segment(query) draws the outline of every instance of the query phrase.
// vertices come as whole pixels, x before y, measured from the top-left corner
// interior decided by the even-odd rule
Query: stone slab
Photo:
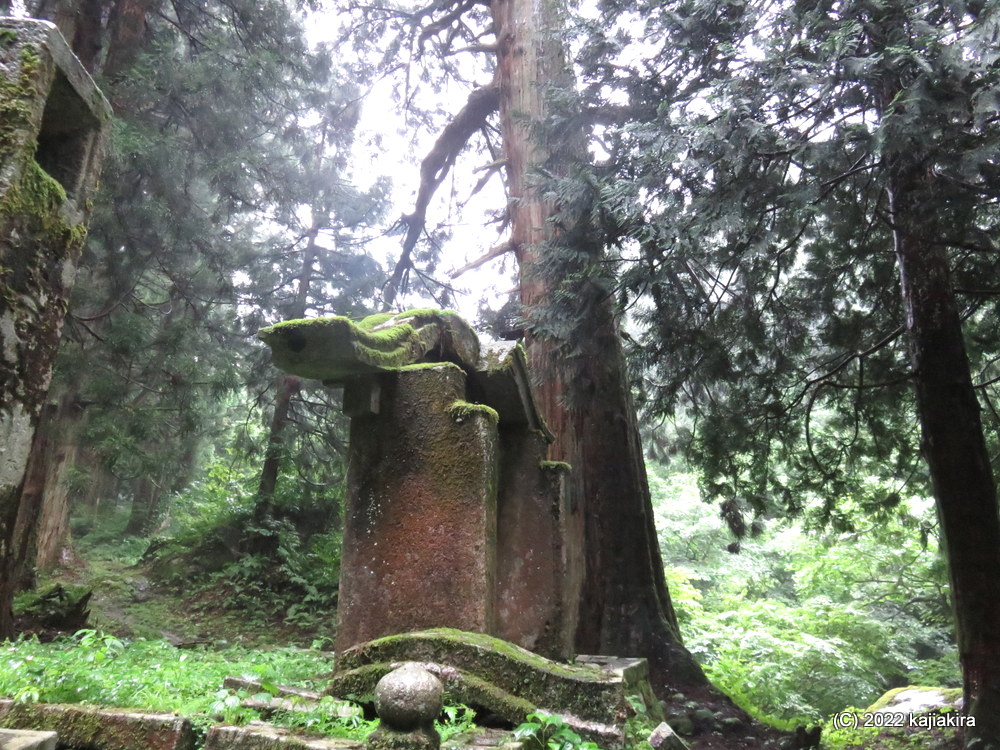
[[[416,364],[431,362],[450,362],[471,370],[479,359],[479,339],[466,322],[450,311],[424,310],[394,314],[380,314],[356,321],[340,316],[285,321],[260,330],[257,336],[271,347],[274,364],[286,372],[307,378],[317,379],[329,384],[343,384],[353,377],[397,370]]]
[[[541,433],[549,443],[555,439],[549,431],[541,414],[535,404],[525,352],[521,345],[513,342],[496,342],[487,344],[482,347],[474,378],[482,402],[488,404],[498,412],[501,426],[516,426]]]
[[[170,714],[154,714],[90,708],[76,705],[34,704],[17,703],[10,700],[0,700],[0,728],[29,729],[53,731],[59,735],[59,746],[72,749],[79,748],[89,750],[194,750],[196,738],[191,723],[186,719]]]
[[[57,732],[49,731],[0,729],[0,750],[56,750]]]
[[[440,678],[445,687],[447,700],[482,707],[516,725],[522,722],[528,713],[542,709],[563,717],[574,730],[604,747],[618,747],[623,742],[623,725],[635,712],[630,700],[643,700],[651,717],[659,719],[659,710],[641,664],[620,669],[590,664],[567,664],[550,660],[507,642],[479,633],[465,633],[449,629],[437,629],[384,638],[352,648],[339,655],[328,693],[339,697],[370,695],[379,679],[404,661],[416,661]]]
[[[347,739],[323,737],[311,737],[259,722],[252,722],[245,726],[212,726],[207,733],[204,750],[361,750],[363,743]]]
[[[582,565],[582,561],[575,561],[567,548],[567,522],[570,514],[567,465],[545,463],[548,442],[543,433],[504,426],[500,424],[500,475],[497,530],[497,636],[549,658],[567,660],[573,655],[578,593],[570,588],[578,578],[571,574],[571,569]]]

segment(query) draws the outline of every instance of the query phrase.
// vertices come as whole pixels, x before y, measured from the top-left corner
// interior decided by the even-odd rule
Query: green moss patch
[[[470,369],[478,359],[479,345],[475,332],[459,317],[450,311],[417,310],[396,314],[378,314],[356,322],[341,316],[286,321],[261,330],[258,336],[272,348],[275,365],[286,371],[304,377],[318,379],[331,384],[338,384],[359,375],[396,370],[421,363],[450,362]]]
[[[471,403],[463,400],[459,400],[454,402],[448,409],[449,416],[457,422],[462,422],[480,416],[484,417],[495,425],[499,422],[499,416],[496,410],[486,405]]]

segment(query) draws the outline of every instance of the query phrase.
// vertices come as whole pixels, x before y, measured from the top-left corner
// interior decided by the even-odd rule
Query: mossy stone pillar
[[[97,178],[105,128],[110,119],[110,107],[54,26],[46,21],[0,18],[0,638],[11,633],[10,600],[17,549],[14,533],[20,502],[20,492],[34,431],[47,392],[78,256],[86,234],[89,200]]]
[[[495,410],[466,401],[466,373],[457,365],[443,363],[354,378],[345,386],[345,409],[351,417],[350,447],[336,651],[380,637],[430,627],[449,627],[492,634],[496,630],[495,612],[497,481],[497,416]]]
[[[287,321],[262,330],[259,335],[272,348],[275,364],[290,373],[345,387],[344,407],[351,420],[337,651],[380,637],[438,626],[495,635],[546,656],[565,659],[572,655],[583,569],[582,517],[566,492],[568,465],[544,461],[550,436],[535,406],[524,351],[512,343],[481,345],[475,333],[453,312],[420,310],[396,314],[380,314],[355,322],[342,317]]]

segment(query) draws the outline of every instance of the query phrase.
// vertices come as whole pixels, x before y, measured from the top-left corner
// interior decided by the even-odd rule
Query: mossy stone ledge
[[[339,655],[327,694],[342,697],[352,695],[362,699],[372,696],[377,681],[404,662],[416,661],[444,683],[446,700],[481,707],[515,725],[523,721],[527,714],[540,709],[561,715],[577,732],[602,743],[602,747],[618,747],[624,742],[623,729],[625,722],[636,713],[632,701],[646,702],[652,693],[648,685],[648,670],[645,660],[586,657],[579,663],[564,663],[551,660],[489,635],[440,628],[381,638],[349,649]],[[649,702],[647,709],[650,716],[658,717],[658,705]]]
[[[0,700],[0,727],[18,729],[55,731],[58,735],[58,746],[69,750],[195,750],[196,736],[190,721],[172,714],[155,714],[134,712],[118,709],[96,709],[77,705],[33,704],[16,703],[10,700]]]
[[[465,369],[473,368],[479,359],[479,342],[477,336],[462,318],[448,311],[415,310],[393,315],[385,314],[374,315],[357,322],[341,316],[291,320],[262,329],[258,335],[271,348],[274,364],[286,372],[330,384],[341,384],[355,376],[391,371],[425,362],[452,362]]]

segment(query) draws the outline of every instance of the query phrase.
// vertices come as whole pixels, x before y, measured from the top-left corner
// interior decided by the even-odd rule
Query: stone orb
[[[376,685],[374,699],[376,711],[382,721],[394,730],[406,732],[422,727],[429,727],[441,712],[443,705],[443,686],[438,678],[416,663],[407,663],[382,677]]]

